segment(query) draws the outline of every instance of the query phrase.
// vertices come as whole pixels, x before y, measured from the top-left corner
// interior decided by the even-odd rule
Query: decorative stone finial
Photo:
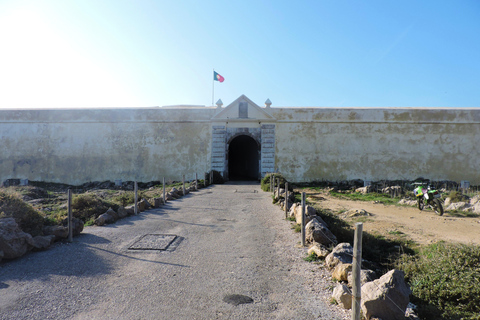
[[[265,102],[265,104],[266,108],[270,108],[272,103],[270,100],[271,99],[267,99]]]
[[[221,108],[223,105],[223,103],[221,99],[220,99],[216,102],[217,108]]]

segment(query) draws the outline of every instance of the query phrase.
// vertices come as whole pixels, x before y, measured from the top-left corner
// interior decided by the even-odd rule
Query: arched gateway
[[[257,180],[261,174],[259,170],[260,148],[260,144],[255,139],[248,135],[237,135],[227,144],[228,152],[227,156],[228,170],[228,176],[229,180]]]

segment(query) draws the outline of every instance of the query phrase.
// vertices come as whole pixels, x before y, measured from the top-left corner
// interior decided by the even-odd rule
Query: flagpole
[[[215,81],[214,76],[211,78],[213,79],[212,82],[212,106],[214,106],[214,85]],[[215,74],[214,68],[213,70],[213,75]]]

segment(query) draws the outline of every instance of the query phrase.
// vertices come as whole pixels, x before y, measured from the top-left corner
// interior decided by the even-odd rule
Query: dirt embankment
[[[364,223],[363,230],[367,232],[378,233],[383,235],[396,234],[403,234],[419,244],[427,244],[437,242],[442,240],[450,242],[458,242],[466,244],[475,244],[480,245],[480,217],[455,217],[446,212],[443,216],[439,216],[430,210],[421,211],[416,207],[384,205],[379,203],[356,201],[335,198],[326,192],[307,191],[307,196],[321,207],[336,212],[353,209],[363,209],[372,215],[363,219]]]

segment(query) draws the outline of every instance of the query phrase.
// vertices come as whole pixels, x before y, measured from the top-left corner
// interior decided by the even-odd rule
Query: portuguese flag
[[[222,76],[216,72],[214,70],[214,80],[216,81],[223,82],[225,80],[223,76]]]

